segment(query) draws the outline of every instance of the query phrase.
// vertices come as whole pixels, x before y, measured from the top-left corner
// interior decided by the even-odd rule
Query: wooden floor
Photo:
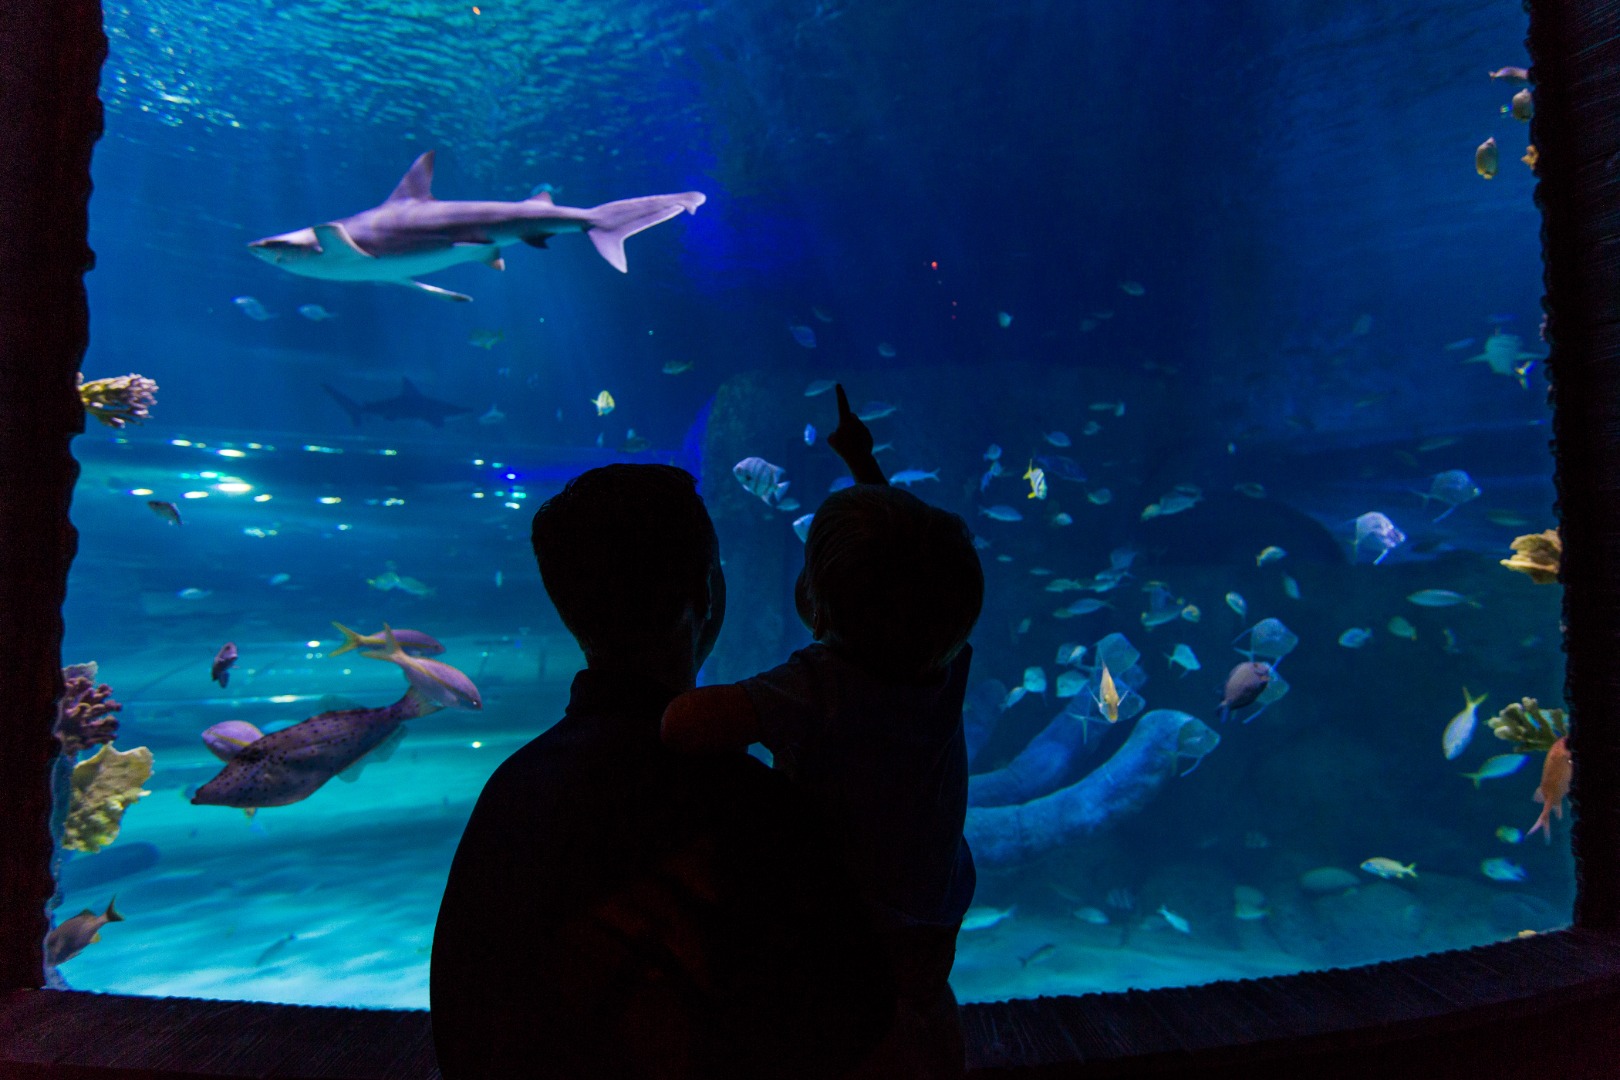
[[[1620,934],[1566,932],[1472,950],[1361,968],[1190,988],[968,1006],[963,1010],[974,1080],[997,1078],[1189,1076],[1207,1078],[1406,1076],[1561,1080],[1620,1076]],[[135,1080],[266,1077],[301,1080],[430,1080],[437,1076],[426,1013],[306,1007],[37,991],[0,998],[0,1078],[11,1080]]]

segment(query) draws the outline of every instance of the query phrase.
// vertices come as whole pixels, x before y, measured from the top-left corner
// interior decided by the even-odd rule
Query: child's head
[[[983,599],[983,571],[965,522],[957,515],[932,506],[898,488],[879,485],[858,485],[829,496],[816,512],[807,538],[805,566],[795,590],[799,613],[817,639],[836,648],[878,675],[902,679],[927,678],[947,665],[963,647],[979,615]]]

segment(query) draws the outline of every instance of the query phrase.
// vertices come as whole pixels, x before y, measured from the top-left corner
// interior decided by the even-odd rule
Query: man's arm
[[[888,481],[877,461],[873,452],[874,441],[869,429],[851,409],[843,387],[838,383],[836,390],[839,418],[838,426],[827,438],[828,445],[834,449],[849,467],[852,477],[857,483],[887,485]]]

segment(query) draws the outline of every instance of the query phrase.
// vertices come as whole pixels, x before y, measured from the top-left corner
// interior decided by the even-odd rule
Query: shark
[[[366,413],[391,421],[411,419],[424,421],[434,427],[442,427],[448,417],[470,413],[476,410],[432,398],[421,393],[409,378],[401,377],[401,393],[394,397],[366,402],[356,401],[327,384],[321,386],[349,416],[355,426],[360,426]]]
[[[385,202],[354,215],[252,242],[248,247],[254,255],[290,273],[324,280],[390,283],[412,288],[446,301],[467,302],[470,296],[419,281],[415,277],[464,263],[483,263],[499,271],[506,267],[500,249],[520,242],[544,249],[552,236],[570,232],[585,233],[608,264],[626,273],[625,239],[684,212],[693,213],[707,200],[704,193],[693,191],[620,200],[585,209],[556,205],[543,187],[523,201],[478,201],[438,200],[432,193],[434,152],[430,150],[417,158]]]

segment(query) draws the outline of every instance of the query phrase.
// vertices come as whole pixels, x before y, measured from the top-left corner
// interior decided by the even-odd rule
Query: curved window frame
[[[1598,1045],[1620,999],[1620,673],[1620,375],[1620,240],[1620,184],[1607,164],[1620,150],[1620,36],[1620,0],[1527,0],[1538,107],[1530,134],[1540,153],[1536,199],[1542,211],[1555,467],[1563,551],[1566,699],[1573,722],[1576,897],[1572,929],[1518,941],[1364,967],[1178,989],[1011,1001],[964,1008],[972,1076],[1145,1075],[1171,1069],[1202,1075],[1329,1075],[1377,1056],[1409,1072],[1428,1063],[1438,1075],[1558,1074]],[[78,470],[69,445],[85,424],[74,381],[88,338],[89,315],[82,277],[93,261],[87,240],[91,150],[102,129],[97,80],[107,51],[99,0],[62,0],[48,5],[0,5],[0,237],[0,609],[0,970],[0,1071],[25,1076],[166,1076],[435,1077],[427,1014],[41,991],[45,905],[53,890],[49,819],[53,705],[61,687],[62,604],[77,537],[67,515]]]

